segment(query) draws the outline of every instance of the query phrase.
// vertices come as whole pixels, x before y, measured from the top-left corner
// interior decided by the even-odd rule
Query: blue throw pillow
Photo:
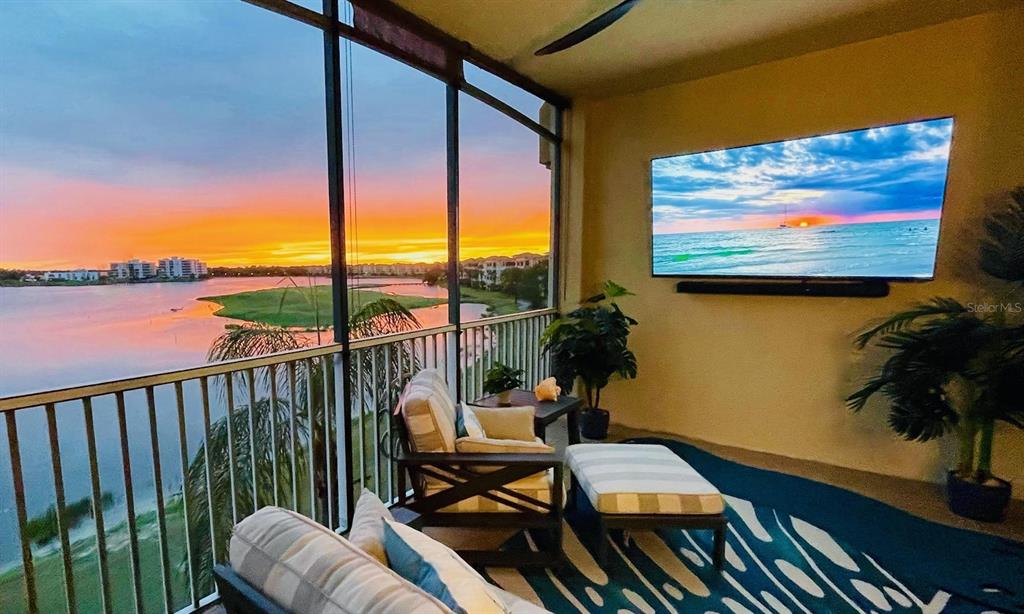
[[[438,599],[458,614],[505,614],[506,610],[492,591],[489,584],[451,549],[428,536],[408,526],[385,519],[384,532],[384,544],[391,569]]]

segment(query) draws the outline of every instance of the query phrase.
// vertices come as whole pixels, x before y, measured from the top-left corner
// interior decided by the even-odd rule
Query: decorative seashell
[[[535,388],[534,390],[537,400],[542,401],[556,401],[562,389],[558,386],[554,377],[550,377],[540,382]]]

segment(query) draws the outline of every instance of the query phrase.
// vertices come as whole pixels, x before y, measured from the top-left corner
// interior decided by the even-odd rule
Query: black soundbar
[[[807,280],[779,281],[770,280],[756,281],[725,281],[685,280],[677,283],[677,293],[706,294],[767,295],[829,297],[860,297],[875,298],[884,297],[889,294],[889,284],[884,281],[871,280],[857,281],[811,281]]]

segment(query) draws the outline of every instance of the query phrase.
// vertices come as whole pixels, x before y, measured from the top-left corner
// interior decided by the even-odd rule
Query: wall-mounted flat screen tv
[[[941,118],[735,148],[657,158],[651,162],[652,219],[653,223],[652,268],[654,276],[765,278],[927,280],[933,278],[954,119]]]

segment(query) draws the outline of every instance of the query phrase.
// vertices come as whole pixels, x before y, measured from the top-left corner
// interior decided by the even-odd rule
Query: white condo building
[[[100,271],[96,270],[78,269],[74,270],[54,271],[47,271],[43,273],[42,278],[45,281],[53,281],[57,280],[66,281],[95,281],[99,280],[101,276]]]
[[[494,286],[500,282],[503,271],[516,268],[522,269],[531,267],[546,261],[549,256],[529,253],[523,253],[511,257],[501,256],[495,256],[466,262],[480,268],[480,281],[487,286]]]
[[[157,267],[154,263],[135,259],[124,262],[115,262],[110,264],[110,277],[119,280],[134,280],[150,278],[157,276]]]
[[[183,258],[177,256],[159,260],[158,268],[161,276],[172,279],[191,278],[195,279],[204,276],[208,274],[208,269],[206,264],[200,260]]]

